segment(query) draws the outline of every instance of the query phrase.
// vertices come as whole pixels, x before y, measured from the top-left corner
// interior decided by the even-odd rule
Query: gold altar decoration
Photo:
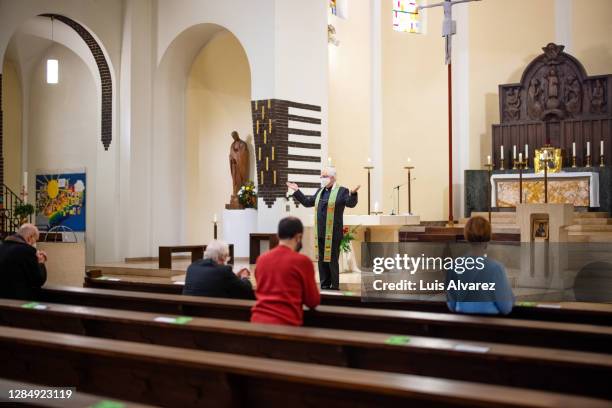
[[[544,165],[541,161],[544,157],[548,157],[553,159],[554,166],[548,168],[548,173],[556,173],[562,170],[563,161],[562,150],[559,148],[555,148],[550,146],[546,146],[535,150],[534,163],[535,174],[536,173],[544,172]]]
[[[548,203],[567,203],[579,207],[586,207],[590,206],[590,181],[588,177],[582,178],[560,179],[557,178],[548,180]],[[519,202],[519,183],[518,179],[496,180],[496,205],[499,207],[515,207]],[[527,180],[523,179],[523,203],[544,203],[544,180]]]

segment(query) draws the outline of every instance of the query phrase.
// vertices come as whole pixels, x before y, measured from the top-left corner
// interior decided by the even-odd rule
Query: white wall
[[[75,53],[60,45],[51,46],[43,57],[35,66],[29,79],[30,87],[29,125],[27,167],[30,178],[30,201],[34,200],[35,174],[59,170],[86,169],[87,176],[86,197],[86,215],[87,231],[85,235],[87,246],[87,258],[90,263],[94,260],[96,239],[95,230],[95,217],[98,200],[95,193],[98,180],[97,173],[97,155],[99,112],[96,102],[98,94],[93,77],[85,64]],[[60,60],[60,80],[58,84],[50,85],[46,83],[46,59],[49,55]]]

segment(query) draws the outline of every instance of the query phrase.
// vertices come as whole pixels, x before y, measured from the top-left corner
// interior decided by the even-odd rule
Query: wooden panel
[[[390,334],[305,328],[270,325],[254,325],[249,323],[224,320],[197,318],[184,325],[179,326],[154,321],[155,314],[49,304],[47,310],[23,309],[18,301],[0,301],[0,317],[2,324],[16,327],[146,343],[220,352],[381,371],[432,376],[450,379],[571,393],[602,398],[612,398],[612,388],[608,387],[608,380],[612,374],[612,355],[565,351],[562,356],[556,350],[478,342],[477,343],[421,337],[411,337],[397,345],[389,344],[389,339],[395,338]],[[467,347],[481,352],[467,352],[461,350]]]
[[[304,322],[306,326],[389,333],[396,332],[400,334],[417,335],[529,345],[612,353],[612,327],[592,326],[566,323],[536,322],[500,318],[404,311],[349,308],[340,308],[332,306],[320,306],[314,311],[305,311]],[[76,288],[55,288],[50,287],[40,291],[43,301],[58,303],[158,312],[176,311],[168,313],[226,319],[248,321],[253,301],[144,293]]]
[[[515,319],[535,320],[602,325],[609,325],[612,320],[612,305],[598,304],[557,304],[541,302],[527,306],[515,305],[509,317]],[[362,300],[361,296],[343,292],[321,292],[322,304],[332,306],[358,307],[383,309],[422,311],[436,313],[449,313],[446,302],[440,301],[409,300],[393,301],[366,299]],[[182,294],[182,285],[140,282],[99,280],[86,278],[84,287],[155,293]],[[506,237],[507,242],[514,237]]]
[[[409,406],[427,407],[460,406],[558,407],[561,400],[566,407],[609,407],[609,401],[546,392],[445,380],[436,378],[325,366],[179,348],[10,328],[0,329],[0,357],[5,364],[0,365],[0,375],[13,379],[40,382],[58,386],[71,383],[84,392],[99,393],[103,392],[112,397],[165,406],[196,407],[206,406],[225,407],[311,407],[315,406],[354,407],[388,407]]]

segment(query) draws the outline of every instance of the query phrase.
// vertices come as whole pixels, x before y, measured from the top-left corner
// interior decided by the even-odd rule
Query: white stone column
[[[573,2],[573,0],[556,0],[555,5],[555,30],[556,36],[555,40],[557,44],[565,45],[565,52],[571,53],[573,44],[572,37]],[[588,4],[583,3],[582,6],[588,7]]]
[[[153,49],[155,49],[154,12],[151,2],[144,0],[128,0],[125,2],[121,67],[120,102],[121,119],[119,144],[120,150],[120,175],[119,180],[120,188],[121,230],[120,237],[122,258],[149,256],[153,255],[151,232],[152,218],[151,206],[157,195],[163,192],[152,189],[152,83],[156,60]]]
[[[452,76],[453,88],[453,211],[455,220],[461,219],[464,215],[464,203],[465,183],[464,178],[465,170],[472,168],[478,168],[481,164],[480,158],[470,158],[470,147],[471,143],[470,132],[470,100],[469,87],[470,83],[469,68],[469,5],[462,5],[453,7],[453,16],[457,22],[457,34],[453,36],[453,72]]]
[[[371,68],[371,92],[372,96],[371,103],[371,121],[370,146],[372,161],[375,168],[372,172],[371,185],[371,210],[374,211],[374,203],[378,202],[382,211],[384,207],[382,186],[383,182],[383,120],[382,75],[382,32],[381,7],[380,0],[371,0]]]

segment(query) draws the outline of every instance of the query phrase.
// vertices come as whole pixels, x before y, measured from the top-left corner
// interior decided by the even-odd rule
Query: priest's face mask
[[[322,189],[323,188],[327,187],[331,187],[335,181],[335,177],[331,176],[325,169],[321,174],[320,181]]]

